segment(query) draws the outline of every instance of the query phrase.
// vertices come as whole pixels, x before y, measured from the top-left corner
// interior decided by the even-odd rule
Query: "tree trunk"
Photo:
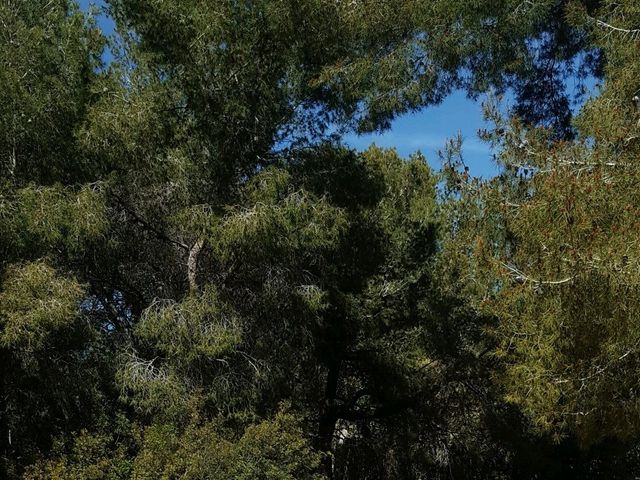
[[[198,256],[204,244],[204,240],[199,238],[189,250],[187,265],[187,274],[190,291],[193,292],[197,291],[197,266]]]
[[[337,417],[336,395],[340,370],[340,360],[333,360],[328,364],[327,380],[325,389],[324,404],[319,418],[318,433],[316,443],[316,448],[326,454],[322,464],[323,472],[327,478],[333,479],[334,467],[333,469],[334,462],[332,448],[332,443]]]

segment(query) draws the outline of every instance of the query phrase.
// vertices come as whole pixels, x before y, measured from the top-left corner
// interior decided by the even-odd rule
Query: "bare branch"
[[[610,34],[613,33],[617,33],[622,34],[623,37],[630,37],[630,39],[634,41],[640,39],[640,29],[628,29],[615,26],[601,20],[591,17],[587,17],[599,27],[603,29],[608,30]]]
[[[199,238],[189,250],[189,254],[187,264],[187,273],[189,285],[191,291],[197,291],[197,283],[196,279],[197,271],[197,264],[198,256],[204,244],[204,240]]]
[[[534,285],[558,285],[570,282],[575,278],[576,275],[557,280],[545,280],[535,279],[531,277],[524,274],[524,273],[514,266],[509,265],[501,261],[502,266],[508,269],[519,283],[531,283]]]

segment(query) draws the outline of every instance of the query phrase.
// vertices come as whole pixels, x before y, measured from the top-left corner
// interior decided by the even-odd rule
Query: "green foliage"
[[[189,414],[201,395],[230,395],[227,389],[231,388],[225,376],[225,367],[234,356],[242,340],[242,326],[236,314],[218,300],[218,296],[213,288],[207,288],[202,294],[190,296],[178,304],[167,301],[157,301],[146,309],[136,328],[136,334],[145,347],[158,355],[151,360],[145,360],[132,353],[124,355],[119,377],[121,386],[134,405],[144,411],[161,412],[171,417]],[[222,403],[224,397],[217,400]]]
[[[637,435],[638,402],[636,388],[638,332],[635,326],[640,310],[637,268],[638,222],[637,161],[637,111],[621,106],[637,87],[634,73],[637,63],[628,60],[638,52],[633,34],[613,28],[611,21],[637,19],[638,12],[634,2],[622,2],[605,18],[609,5],[603,5],[597,20],[581,12],[608,58],[603,93],[589,102],[578,120],[580,139],[572,143],[552,142],[551,132],[527,129],[518,121],[504,122],[493,107],[487,113],[498,125],[487,137],[499,145],[503,174],[489,182],[465,179],[457,184],[456,229],[452,231],[454,240],[449,255],[457,256],[465,290],[478,310],[495,317],[498,324],[492,330],[497,346],[495,353],[505,368],[498,377],[506,399],[519,405],[537,430],[561,437],[573,434],[588,445],[613,437],[626,442]]]
[[[90,85],[100,64],[100,55],[105,42],[101,32],[72,3],[65,0],[53,2],[36,0],[32,2],[4,2],[0,8],[0,20],[3,26],[3,37],[0,47],[0,123],[3,128],[0,137],[0,169],[3,177],[19,180],[28,179],[48,184],[58,181],[72,183],[95,177],[94,167],[75,154],[74,134],[92,97]]]
[[[240,209],[224,218],[216,233],[220,236],[211,240],[222,260],[227,260],[228,252],[233,252],[241,257],[265,261],[271,260],[282,261],[285,255],[310,254],[317,251],[330,251],[336,244],[347,223],[341,211],[322,199],[316,199],[301,190],[280,198],[269,198],[266,203],[258,202],[252,208]],[[305,261],[313,261],[310,257]]]
[[[50,187],[41,187],[29,186],[9,193],[1,198],[0,216],[7,242],[5,249],[12,255],[29,251],[33,255],[36,251],[44,252],[53,247],[62,247],[71,253],[77,253],[89,243],[98,239],[105,233],[108,223],[104,199],[99,189],[95,187],[87,187],[76,191],[58,186]]]
[[[172,426],[158,425],[149,427],[145,432],[143,449],[137,459],[133,478],[141,480],[148,479],[222,479],[313,480],[322,478],[317,474],[320,462],[320,454],[314,451],[305,438],[297,417],[286,410],[281,410],[271,419],[247,426],[239,439],[227,438],[224,430],[216,421],[199,426],[192,426],[180,435]]]
[[[164,305],[160,302],[148,308],[137,327],[137,334],[143,339],[152,342],[155,347],[167,357],[185,361],[187,365],[203,357],[214,359],[223,357],[234,350],[235,346],[241,341],[241,328],[235,315],[219,304],[216,292],[210,289],[198,297],[188,297],[179,304],[170,304]]]
[[[464,1],[380,1],[336,3],[338,25],[361,47],[357,54],[351,54],[325,67],[316,80],[335,90],[340,99],[358,101],[356,116],[360,130],[375,130],[388,125],[396,114],[438,103],[455,88],[464,88],[472,95],[487,91],[491,86],[501,91],[508,86],[514,87],[517,97],[516,112],[530,122],[554,127],[560,135],[571,134],[569,100],[563,90],[564,75],[575,73],[578,79],[586,73],[598,73],[598,54],[591,51],[583,30],[566,21],[564,12],[573,2],[549,0],[528,3],[517,0],[468,2]],[[576,2],[591,12],[599,2]]]
[[[58,276],[54,270],[43,262],[37,262],[11,268],[8,272],[0,296],[0,319],[2,328],[0,338],[0,346],[11,349],[21,356],[28,358],[34,352],[44,348],[50,335],[73,325],[79,318],[79,306],[84,292],[82,286],[73,280]]]
[[[630,478],[638,475],[638,346],[640,342],[638,146],[638,7],[634,1],[461,1],[373,0],[365,2],[293,1],[109,0],[118,33],[109,45],[114,59],[106,66],[99,60],[106,41],[92,19],[69,1],[35,1],[0,5],[0,314],[0,478],[163,479]],[[420,153],[403,160],[395,151],[373,147],[360,154],[339,145],[344,132],[383,130],[397,114],[436,104],[457,87],[473,95],[511,88],[517,101],[507,122],[495,104],[486,109],[496,128],[482,134],[494,147],[502,173],[485,181],[468,176],[457,140],[447,146],[442,174],[434,173]],[[573,122],[563,76],[602,78],[604,84]]]
[[[82,480],[124,480],[130,478],[133,467],[132,463],[122,439],[116,439],[112,436],[107,434],[93,434],[83,431],[73,438],[71,452],[64,452],[63,445],[59,443],[53,447],[53,451],[57,458],[53,460],[41,461],[30,467],[24,476],[24,480],[63,480],[67,479]]]
[[[78,283],[75,279],[60,275],[43,260],[11,266],[7,269],[0,293],[0,353],[2,357],[2,378],[4,389],[2,422],[10,451],[19,451],[23,462],[31,462],[41,448],[46,450],[50,447],[51,435],[42,436],[42,430],[51,434],[67,428],[77,428],[84,420],[99,417],[108,404],[99,390],[103,350],[94,331],[83,316],[82,306],[86,295],[86,286]]]

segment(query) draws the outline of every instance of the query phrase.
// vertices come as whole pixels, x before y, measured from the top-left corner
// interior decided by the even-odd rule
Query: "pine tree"
[[[628,450],[638,443],[637,370],[638,267],[638,191],[637,148],[638,113],[633,101],[637,87],[637,36],[633,27],[639,19],[637,2],[606,2],[593,14],[576,4],[567,12],[573,22],[584,27],[607,59],[602,92],[587,103],[576,120],[578,136],[575,141],[559,142],[549,130],[532,128],[518,119],[504,120],[494,105],[486,111],[497,127],[485,135],[498,147],[502,175],[488,181],[471,180],[455,173],[456,161],[451,163],[452,224],[447,262],[458,266],[460,287],[479,312],[495,317],[495,327],[489,331],[500,366],[498,378],[505,399],[522,409],[536,431],[559,442],[574,439],[583,448],[601,449],[607,442],[622,442]]]
[[[633,2],[403,1],[336,2],[332,0],[274,1],[112,0],[108,5],[119,32],[109,43],[115,59],[107,66],[99,60],[106,41],[90,16],[63,1],[9,2],[0,8],[0,271],[0,353],[3,395],[0,423],[3,478],[339,478],[527,478],[607,475],[625,479],[637,470],[635,384],[637,293],[636,93],[638,7]],[[443,175],[433,172],[420,153],[403,160],[392,150],[351,151],[339,144],[343,132],[383,130],[396,115],[436,104],[457,87],[472,95],[514,88],[517,101],[512,122],[487,109],[497,128],[485,136],[496,145],[503,174],[484,183],[459,170],[453,143]],[[560,77],[570,73],[604,75],[604,87],[572,125],[569,100]]]

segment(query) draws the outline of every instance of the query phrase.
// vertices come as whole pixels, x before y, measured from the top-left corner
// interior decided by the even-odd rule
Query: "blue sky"
[[[424,154],[431,165],[436,168],[441,168],[437,152],[442,149],[447,141],[460,133],[463,138],[463,157],[472,174],[485,177],[497,174],[497,169],[491,158],[491,151],[489,145],[479,140],[477,133],[479,129],[486,126],[483,117],[481,103],[467,98],[464,92],[456,91],[441,104],[424,109],[416,113],[403,115],[394,121],[390,129],[381,134],[349,135],[345,137],[345,142],[357,149],[364,149],[373,143],[381,147],[393,147],[404,157],[419,150]]]
[[[437,151],[443,148],[447,140],[461,133],[463,137],[463,155],[472,175],[487,177],[496,174],[497,169],[491,158],[491,152],[489,146],[478,139],[477,131],[485,126],[480,102],[469,100],[463,92],[457,91],[451,95],[440,105],[427,108],[417,113],[407,114],[396,119],[389,130],[381,134],[347,135],[344,140],[348,145],[360,150],[365,149],[373,143],[381,147],[394,147],[403,156],[407,156],[417,151],[421,151],[433,167],[440,168],[440,164]],[[106,34],[113,33],[113,22],[103,14],[97,21]],[[103,1],[79,0],[81,8],[86,10],[91,3],[102,7]]]

